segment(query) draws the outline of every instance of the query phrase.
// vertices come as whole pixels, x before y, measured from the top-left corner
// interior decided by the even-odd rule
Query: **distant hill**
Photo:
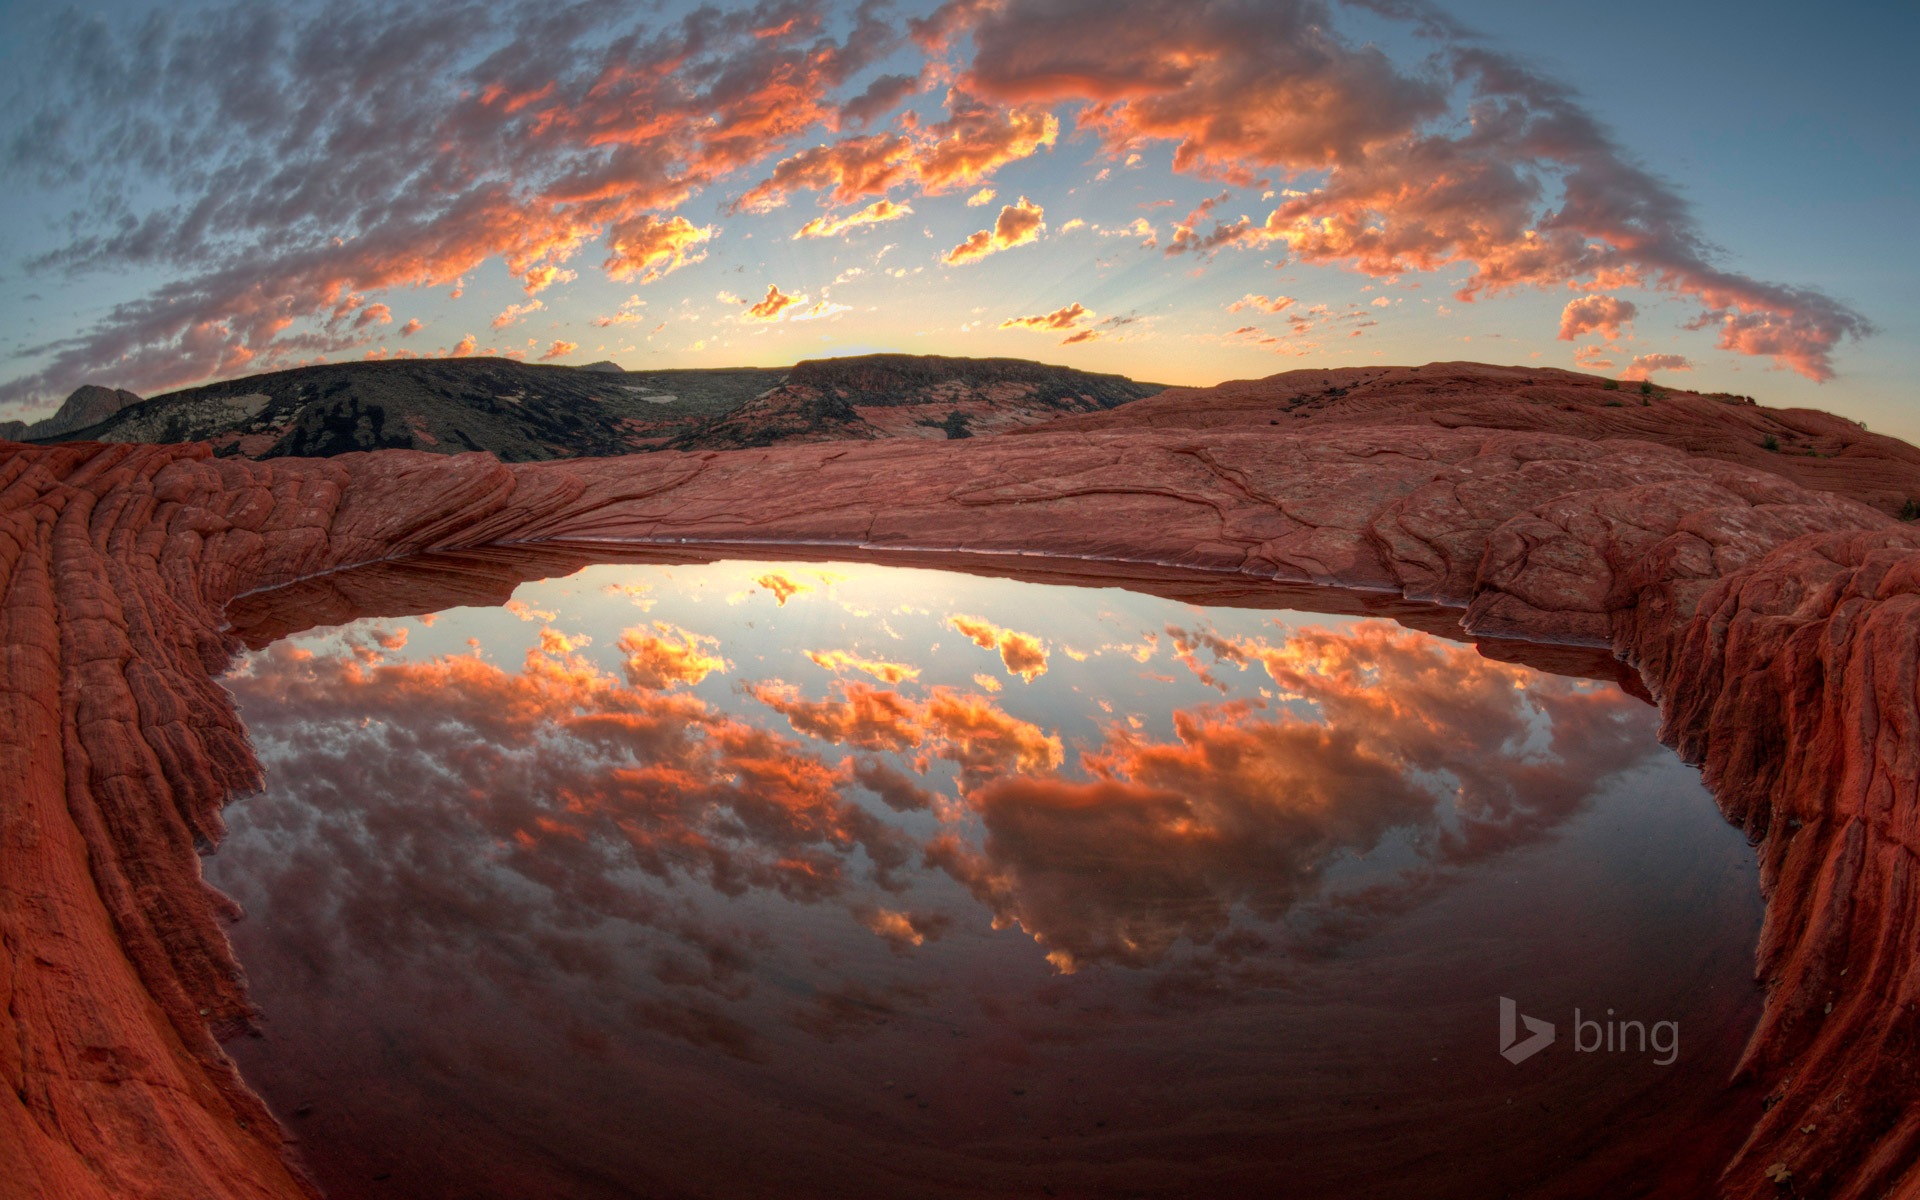
[[[526,364],[498,357],[325,364],[251,376],[160,395],[113,413],[96,423],[51,437],[28,431],[29,441],[208,442],[221,454],[260,458],[285,456],[320,457],[361,450],[404,448],[450,453],[484,449],[509,462],[619,454],[654,448],[777,384],[786,371],[754,368],[639,372]]]
[[[91,427],[106,420],[125,407],[144,402],[136,393],[89,384],[78,387],[52,416],[31,424],[19,421],[0,421],[0,439],[13,440],[37,439],[54,440],[75,430]]]
[[[674,449],[732,449],[798,441],[867,440],[892,437],[963,438],[1037,424],[1070,413],[1100,412],[1159,393],[1162,386],[1016,359],[977,359],[891,354],[807,361],[794,365],[779,385],[671,442]]]
[[[1156,393],[1158,386],[1019,360],[877,355],[803,362],[788,368],[734,368],[628,372],[607,361],[584,367],[532,365],[496,357],[323,364],[235,379],[152,397],[111,408],[90,397],[91,423],[50,430],[47,421],[14,434],[26,441],[207,442],[221,455],[321,457],[384,447],[448,453],[482,449],[508,462],[613,455],[664,448],[719,449],[808,441],[906,436],[944,438],[997,432],[1076,412],[1097,412]]]

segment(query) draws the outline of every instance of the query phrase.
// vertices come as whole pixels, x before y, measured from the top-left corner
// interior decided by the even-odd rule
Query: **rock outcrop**
[[[1874,1197],[1920,1189],[1920,1015],[1920,869],[1920,532],[1855,496],[1841,474],[1815,489],[1773,470],[1624,435],[1603,408],[1582,435],[1496,427],[1501,409],[1448,429],[1444,420],[1283,418],[1226,422],[1158,400],[1016,437],[825,444],[528,464],[400,451],[260,462],[215,457],[205,446],[0,446],[1,772],[9,782],[0,818],[0,1194],[86,1197],[302,1196],[308,1186],[284,1163],[282,1133],[234,1072],[214,1036],[248,1019],[247,997],[219,924],[223,901],[201,884],[198,853],[221,837],[220,805],[259,780],[243,728],[214,676],[238,645],[374,603],[326,573],[428,551],[506,577],[606,554],[803,547],[840,557],[947,556],[972,568],[1269,591],[1324,584],[1451,606],[1469,633],[1600,649],[1636,667],[1663,711],[1664,737],[1702,768],[1724,811],[1757,841],[1769,910],[1757,961],[1768,999],[1741,1072],[1767,1096],[1766,1114],[1721,1177],[1726,1197],[1802,1196]],[[248,597],[243,628],[227,625],[235,598]],[[1877,502],[1875,465],[1859,489]],[[279,604],[264,593],[299,583]]]
[[[1065,417],[1054,429],[1144,428],[1203,430],[1278,426],[1302,429],[1341,427],[1482,428],[1546,432],[1597,440],[1631,438],[1762,469],[1816,490],[1840,491],[1891,514],[1920,515],[1920,448],[1869,431],[1855,421],[1816,410],[1768,408],[1744,395],[1696,392],[1549,368],[1503,367],[1453,362],[1411,367],[1367,367],[1295,371],[1207,388],[1171,388],[1121,413]]]
[[[23,426],[19,437],[54,438],[99,424],[125,408],[142,403],[142,397],[130,391],[89,384],[78,387],[51,417]]]

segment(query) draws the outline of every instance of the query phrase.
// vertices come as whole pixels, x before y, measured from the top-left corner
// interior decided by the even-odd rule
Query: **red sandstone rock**
[[[200,877],[197,850],[220,837],[219,806],[259,779],[232,704],[210,678],[242,640],[275,637],[300,622],[396,603],[373,570],[325,578],[340,569],[424,552],[472,550],[447,556],[449,594],[507,587],[528,561],[600,558],[624,549],[774,545],[841,557],[953,554],[970,568],[1147,582],[1205,592],[1204,579],[1296,596],[1299,583],[1375,589],[1465,607],[1468,631],[1608,649],[1637,668],[1662,705],[1666,734],[1759,842],[1769,906],[1759,957],[1767,1013],[1747,1052],[1746,1074],[1775,1101],[1727,1170],[1721,1192],[1734,1198],[1780,1193],[1763,1172],[1785,1163],[1802,1195],[1865,1197],[1920,1188],[1920,534],[1847,493],[1882,504],[1920,454],[1805,418],[1857,463],[1623,438],[1646,410],[1461,399],[1473,379],[1498,369],[1425,367],[1450,381],[1433,408],[1380,398],[1371,410],[1352,392],[1311,416],[1234,419],[1258,411],[1255,399],[1200,408],[1176,395],[1044,431],[950,443],[888,442],[503,466],[488,457],[387,453],[261,463],[213,459],[204,447],[0,444],[0,1192],[8,1196],[303,1196],[307,1186],[285,1165],[282,1132],[238,1078],[213,1036],[249,1016],[239,972]],[[1574,407],[1581,437],[1542,431]],[[1712,399],[1660,399],[1689,414]]]

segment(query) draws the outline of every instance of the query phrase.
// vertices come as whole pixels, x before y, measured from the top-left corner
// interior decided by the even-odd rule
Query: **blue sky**
[[[853,8],[799,1],[723,8],[689,23],[687,5],[434,3],[407,10],[327,3],[286,10],[97,5],[6,8],[0,49],[18,81],[0,109],[9,225],[0,235],[0,418],[44,413],[80,381],[157,390],[308,361],[488,351],[575,365],[609,357],[631,368],[754,365],[877,350],[1028,357],[1170,383],[1205,384],[1305,367],[1463,359],[1563,366],[1829,409],[1920,440],[1915,406],[1915,102],[1905,63],[1920,17],[1871,10],[1625,3],[1600,13],[1492,0],[1411,9],[1420,20],[1310,1],[1004,0],[944,7],[945,22],[910,28],[932,5]],[[826,237],[795,237],[807,221],[886,216]],[[860,179],[808,170],[816,160],[891,164]]]

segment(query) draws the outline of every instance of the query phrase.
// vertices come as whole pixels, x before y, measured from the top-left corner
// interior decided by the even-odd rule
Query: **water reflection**
[[[1471,1103],[1542,1082],[1492,1075],[1474,1006],[1509,988],[1579,991],[1582,968],[1623,966],[1631,989],[1712,1022],[1703,1059],[1735,1042],[1756,908],[1741,846],[1653,736],[1653,710],[1613,686],[1549,676],[1381,621],[1209,610],[1153,599],[868,567],[718,564],[675,568],[600,567],[520,590],[507,608],[353,624],[272,644],[229,677],[270,777],[269,793],[231,810],[233,835],[208,872],[252,914],[233,931],[272,1036],[235,1052],[276,1102],[322,1114],[307,1149],[328,1188],[353,1195],[384,1173],[416,1194],[755,1194],[975,1194],[995,1181],[1098,1195],[1271,1189],[1278,1146],[1304,1192],[1366,1155],[1322,1144],[1351,1078],[1388,1088],[1406,1055],[1444,1047]],[[945,1111],[930,1130],[873,1107],[876,1080],[937,1077]],[[1415,1162],[1460,1132],[1430,1111],[1420,1122],[1364,1121],[1376,1160],[1397,1145]],[[1097,1079],[1133,1109],[1083,1130],[1105,1149],[1057,1147]],[[1601,889],[1599,905],[1574,954],[1533,926],[1569,912],[1575,882]],[[1484,916],[1515,878],[1532,913]],[[700,1150],[714,1139],[763,1149],[754,1164]],[[1671,836],[1661,852],[1621,855],[1651,825]],[[1178,1086],[1146,1062],[1178,1048]],[[1392,1028],[1404,1044],[1354,1053]],[[1355,1000],[1382,1011],[1354,1023]]]

